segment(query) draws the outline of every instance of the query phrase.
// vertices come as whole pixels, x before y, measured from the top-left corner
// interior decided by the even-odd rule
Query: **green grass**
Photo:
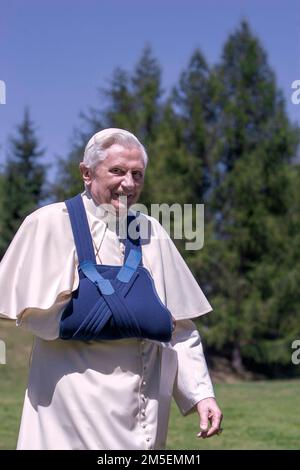
[[[32,343],[32,336],[15,327],[14,322],[8,321],[0,320],[0,339],[4,340],[6,345],[6,365],[0,364],[0,450],[7,449],[15,449],[19,426],[22,407],[26,385],[29,365],[29,360]]]
[[[264,381],[229,384],[216,384],[215,388],[218,400],[224,414],[222,434],[205,440],[196,438],[199,424],[197,414],[193,414],[183,418],[174,404],[172,408],[167,446],[170,449],[207,449],[211,450],[232,449],[300,449],[300,443],[300,380],[286,380],[284,381]]]
[[[186,417],[182,416],[173,402],[167,444],[167,449],[300,449],[300,380],[281,381],[242,382],[231,384],[216,384],[215,388],[219,402],[224,414],[223,426],[224,430],[222,435],[204,440],[196,438],[199,424],[198,417],[195,413]],[[6,342],[7,354],[7,365],[0,365],[0,450],[15,449],[28,371],[28,365],[32,341],[31,336],[14,327],[13,323],[0,320],[0,338]]]

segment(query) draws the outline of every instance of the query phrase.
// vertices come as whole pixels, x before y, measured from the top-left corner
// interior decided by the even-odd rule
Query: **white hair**
[[[86,145],[84,153],[83,162],[87,167],[94,169],[102,161],[106,158],[108,149],[115,144],[128,148],[136,148],[140,150],[144,163],[145,167],[147,166],[148,158],[145,148],[135,136],[127,130],[115,128],[107,128],[93,135]]]

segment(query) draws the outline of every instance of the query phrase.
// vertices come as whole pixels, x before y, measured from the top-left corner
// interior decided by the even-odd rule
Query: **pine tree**
[[[278,281],[278,269],[284,258],[285,239],[281,234],[287,222],[286,216],[290,190],[289,165],[295,153],[297,140],[295,130],[287,118],[284,102],[264,51],[257,38],[253,36],[247,23],[243,22],[240,27],[226,42],[221,62],[214,72],[216,113],[214,154],[215,159],[214,184],[211,206],[214,213],[214,223],[208,227],[211,231],[204,254],[206,260],[198,269],[204,268],[212,295],[216,312],[209,320],[208,340],[221,351],[229,351],[236,370],[243,371],[242,358],[269,363],[271,355],[284,363],[289,361],[289,349],[285,343],[285,354],[276,354],[276,340],[285,341],[279,327],[278,316],[274,303]],[[266,352],[268,347],[272,349],[272,354]]]
[[[1,256],[2,256],[23,220],[27,215],[38,207],[44,196],[44,187],[46,171],[46,166],[40,163],[40,157],[45,153],[41,149],[35,131],[34,126],[30,118],[29,110],[25,109],[24,117],[22,123],[18,126],[16,136],[10,139],[11,148],[4,171],[2,189],[2,227],[0,241]]]
[[[211,102],[212,100],[210,81],[210,71],[204,56],[199,49],[196,49],[191,56],[187,69],[182,72],[179,80],[179,84],[174,88],[173,95],[173,101],[178,115],[181,121],[183,144],[189,154],[194,156],[198,160],[198,165],[201,170],[201,176],[198,181],[198,187],[193,196],[199,201],[203,202],[211,184],[210,179],[211,171],[210,152],[209,154],[210,144],[211,125],[213,117]]]
[[[58,160],[56,166],[56,177],[54,183],[51,184],[51,193],[53,201],[63,201],[76,195],[84,190],[83,183],[79,168],[79,164],[83,158],[85,146],[93,132],[86,134],[82,131],[78,131],[74,130],[73,135],[73,139],[70,151],[65,158],[61,157]]]
[[[79,116],[80,124],[74,128],[69,153],[65,156],[60,156],[57,161],[56,168],[56,175],[55,182],[51,184],[51,193],[53,201],[63,201],[83,191],[84,189],[83,183],[79,168],[79,164],[83,159],[85,147],[91,136],[106,126],[103,123],[103,109],[95,107],[90,107],[87,112],[81,112]]]
[[[114,71],[107,87],[99,89],[99,104],[91,109],[86,113],[82,113],[80,129],[74,132],[74,141],[66,158],[61,158],[58,163],[56,181],[52,188],[55,200],[61,200],[71,196],[82,190],[83,186],[78,167],[79,163],[82,159],[85,145],[90,137],[96,132],[107,127],[115,127],[122,128],[134,133],[145,144],[154,142],[156,130],[158,126],[161,109],[160,97],[162,92],[160,83],[161,77],[160,67],[157,61],[153,56],[151,48],[147,46],[143,51],[132,74],[118,67]]]
[[[161,86],[161,68],[156,58],[154,57],[150,46],[146,45],[132,75],[132,92],[134,100],[134,117],[135,123],[134,128],[137,135],[146,146],[155,140],[160,120],[161,110],[161,98],[163,92]]]
[[[134,99],[131,87],[129,73],[118,66],[113,72],[108,89],[102,89],[102,92],[107,101],[107,107],[104,114],[105,127],[114,127],[128,130],[135,133],[137,125],[135,111]]]

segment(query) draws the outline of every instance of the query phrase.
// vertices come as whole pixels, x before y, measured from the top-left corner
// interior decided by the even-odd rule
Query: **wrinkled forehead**
[[[103,163],[106,162],[106,164],[127,164],[131,166],[137,166],[141,168],[145,168],[143,156],[141,149],[136,146],[130,145],[114,144],[106,149],[106,157],[103,161]]]

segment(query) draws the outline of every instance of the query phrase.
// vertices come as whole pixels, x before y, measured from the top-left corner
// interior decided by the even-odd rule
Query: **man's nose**
[[[134,181],[131,173],[129,172],[127,172],[122,181],[122,186],[127,189],[133,189],[134,187]]]

